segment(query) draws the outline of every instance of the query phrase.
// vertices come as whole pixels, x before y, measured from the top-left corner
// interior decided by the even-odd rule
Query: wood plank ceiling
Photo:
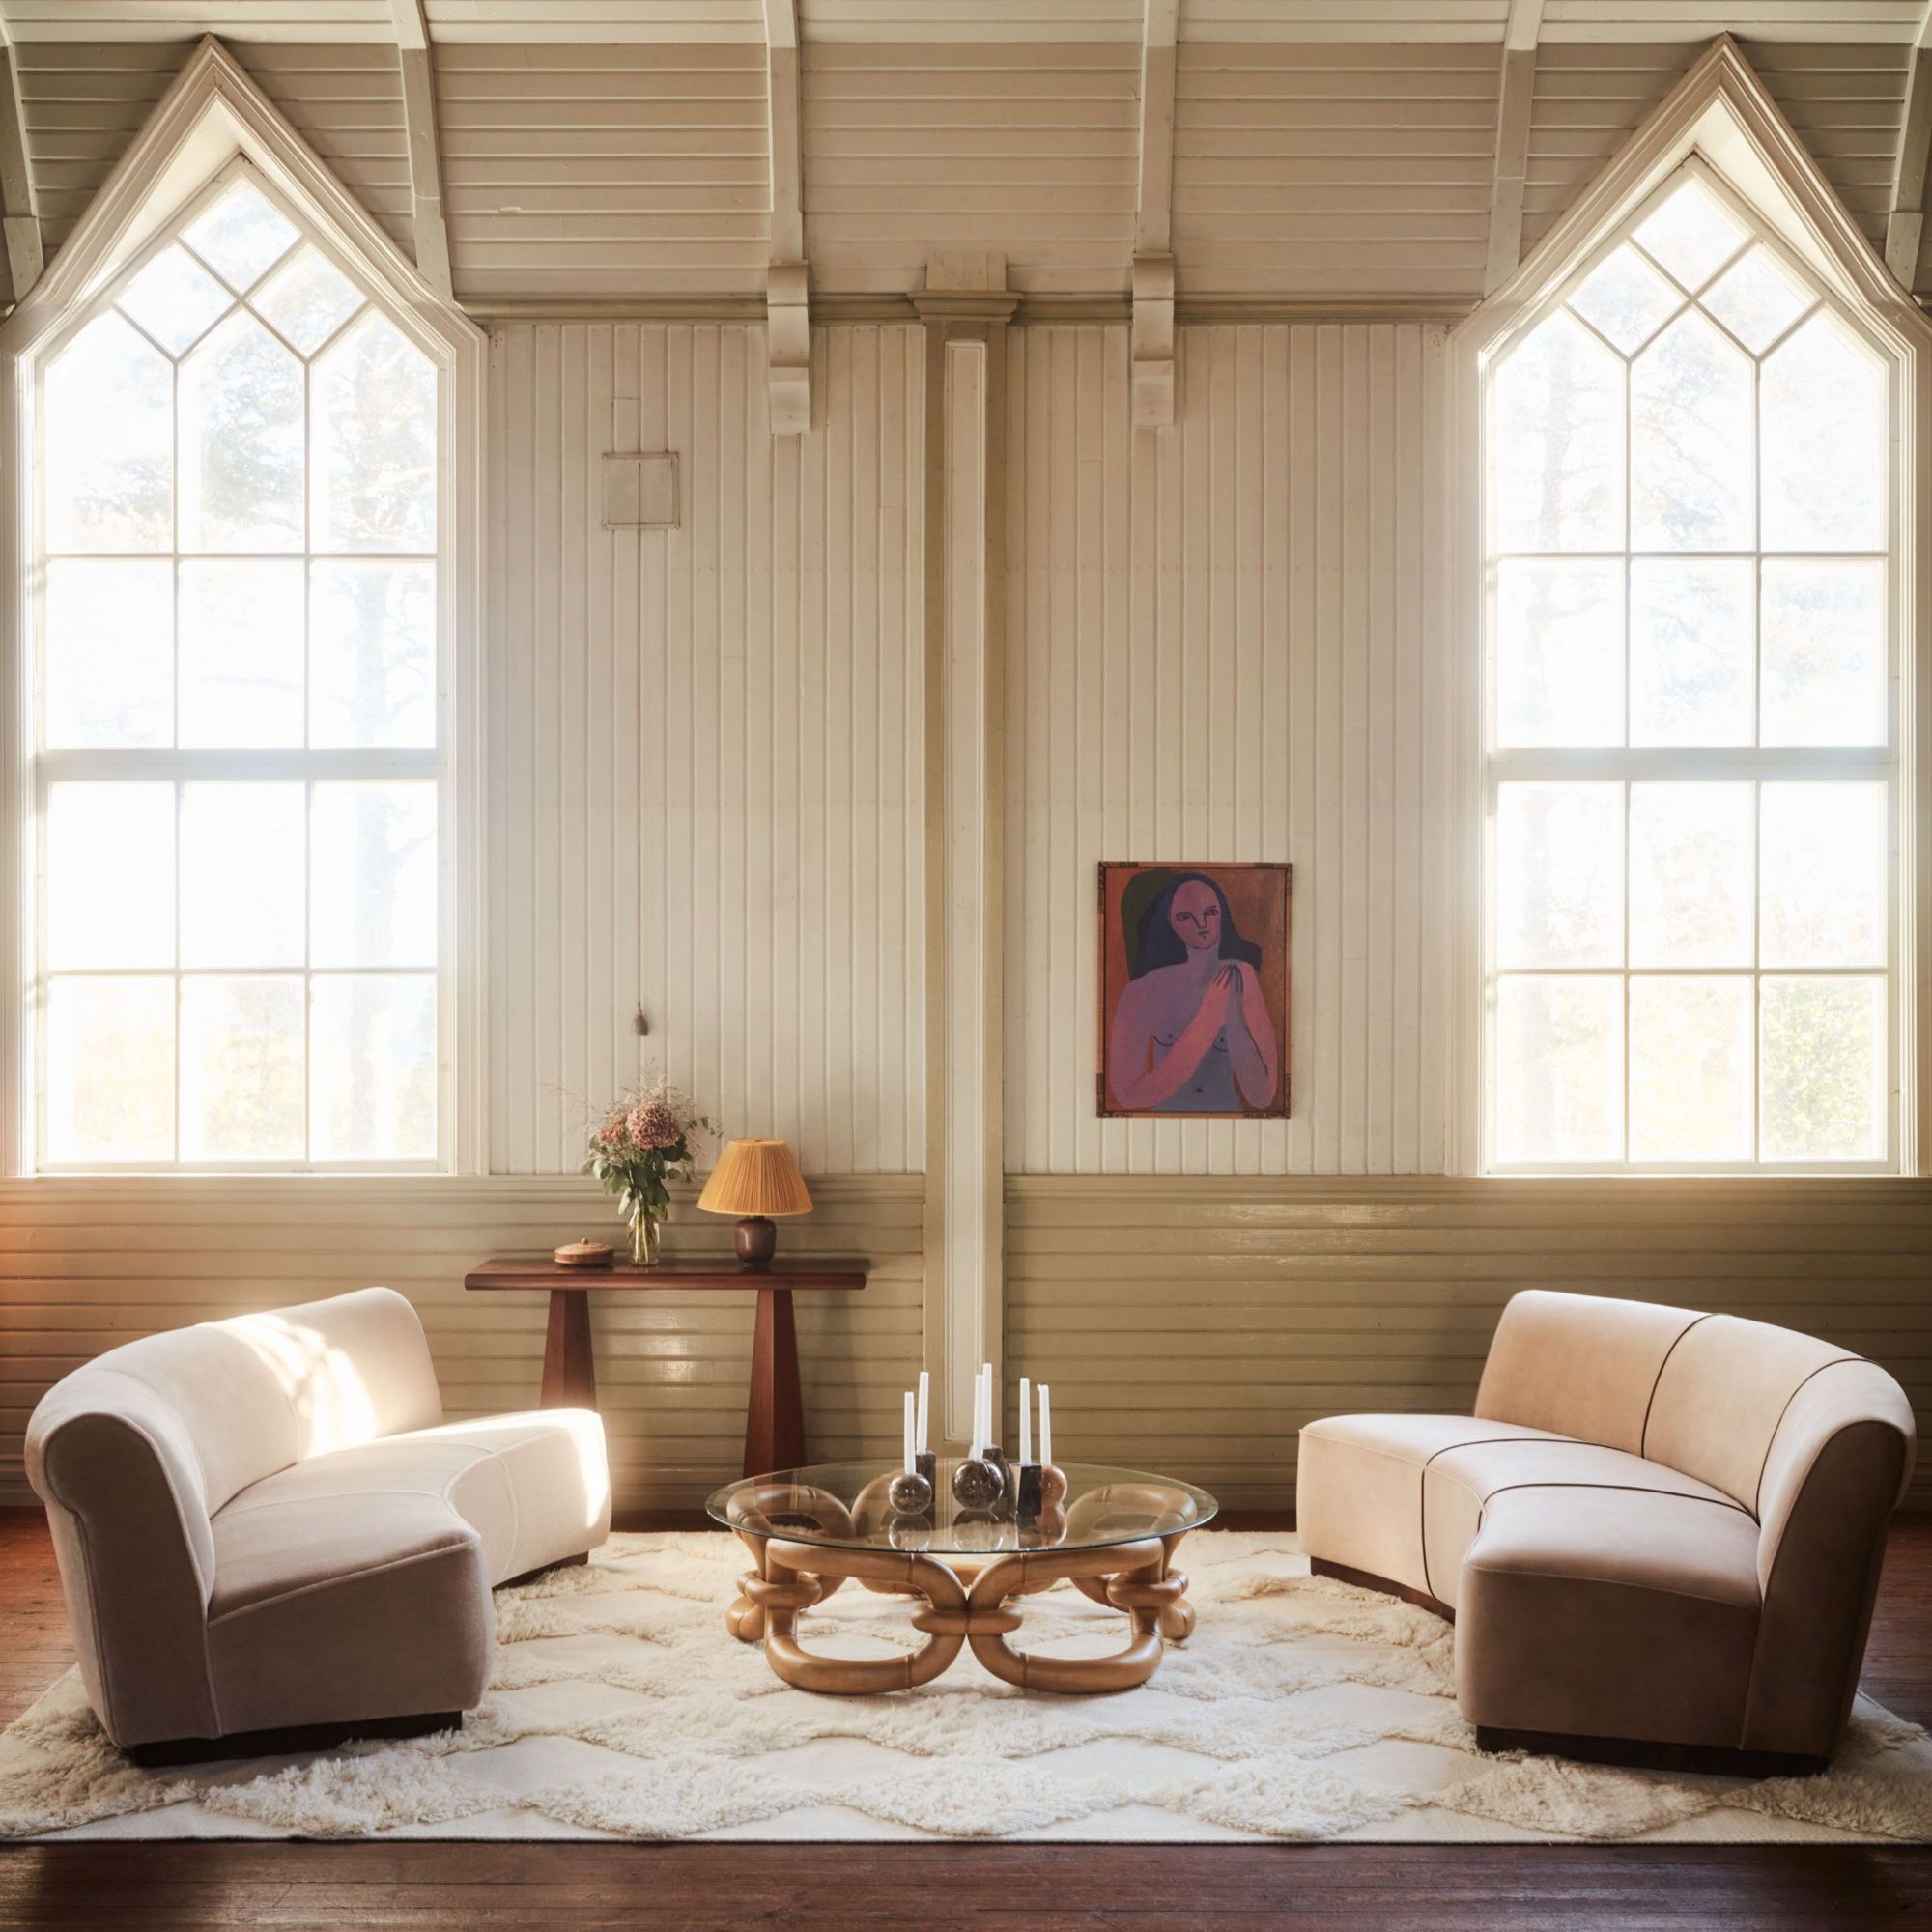
[[[920,285],[931,250],[997,250],[1036,314],[1126,313],[1140,256],[1142,302],[1158,302],[1169,258],[1180,320],[1223,312],[1460,314],[1538,239],[1716,33],[1732,31],[1872,241],[1922,290],[1932,291],[1920,212],[1931,100],[1905,130],[1912,76],[1925,67],[1926,0],[794,0],[796,47],[769,54],[772,14],[758,0],[0,0],[0,28],[28,179],[6,181],[11,260],[33,273],[30,213],[51,256],[203,32],[216,33],[388,231],[477,313],[764,312],[775,267],[795,260],[790,220],[775,235],[771,122],[771,89],[781,75],[800,161],[797,220],[813,300],[887,312]],[[1143,114],[1141,93],[1149,22],[1173,39],[1171,116]],[[1168,143],[1164,221],[1137,203],[1150,126]]]

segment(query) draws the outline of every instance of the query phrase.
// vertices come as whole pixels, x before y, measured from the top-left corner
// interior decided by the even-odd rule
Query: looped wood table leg
[[[992,1557],[968,1582],[951,1566],[923,1553],[838,1548],[743,1535],[758,1563],[726,1618],[734,1634],[748,1641],[763,1636],[767,1659],[777,1676],[794,1687],[819,1692],[864,1694],[916,1687],[941,1675],[967,1643],[986,1670],[1020,1689],[1073,1693],[1112,1692],[1146,1683],[1160,1664],[1164,1634],[1183,1639],[1194,1628],[1194,1613],[1184,1600],[1186,1577],[1168,1564],[1179,1536],[1155,1536],[1096,1549],[1008,1553]],[[923,1599],[910,1621],[928,1640],[908,1658],[836,1659],[809,1652],[797,1641],[796,1619],[848,1577],[871,1588]],[[1056,1658],[1014,1651],[1007,1640],[1024,1622],[1014,1601],[1067,1578],[1094,1600],[1127,1614],[1131,1635],[1123,1649],[1102,1658]]]

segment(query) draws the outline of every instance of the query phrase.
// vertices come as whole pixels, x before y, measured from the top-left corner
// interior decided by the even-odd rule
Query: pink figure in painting
[[[1116,1097],[1129,1109],[1184,1114],[1237,1114],[1266,1109],[1274,1099],[1278,1078],[1278,1047],[1260,981],[1261,948],[1236,931],[1224,893],[1212,877],[1190,871],[1173,880],[1141,916],[1135,970],[1116,1008],[1109,1041],[1108,1077]]]

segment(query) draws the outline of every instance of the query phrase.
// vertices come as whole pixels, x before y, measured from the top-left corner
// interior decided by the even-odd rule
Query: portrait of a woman
[[[1286,1113],[1282,1060],[1287,1009],[1288,867],[1252,866],[1193,868],[1103,866],[1102,1055],[1101,1109],[1105,1113],[1240,1117]]]

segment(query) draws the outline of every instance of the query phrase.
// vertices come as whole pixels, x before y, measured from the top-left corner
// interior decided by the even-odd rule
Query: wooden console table
[[[748,1268],[734,1260],[668,1262],[649,1268],[620,1260],[607,1269],[565,1268],[547,1257],[491,1259],[465,1276],[467,1291],[548,1292],[549,1309],[540,1406],[597,1407],[588,1299],[589,1292],[756,1291],[757,1300],[747,1415],[743,1474],[751,1476],[803,1466],[808,1460],[792,1297],[793,1290],[863,1290],[870,1263],[856,1258],[779,1260],[762,1268]]]

